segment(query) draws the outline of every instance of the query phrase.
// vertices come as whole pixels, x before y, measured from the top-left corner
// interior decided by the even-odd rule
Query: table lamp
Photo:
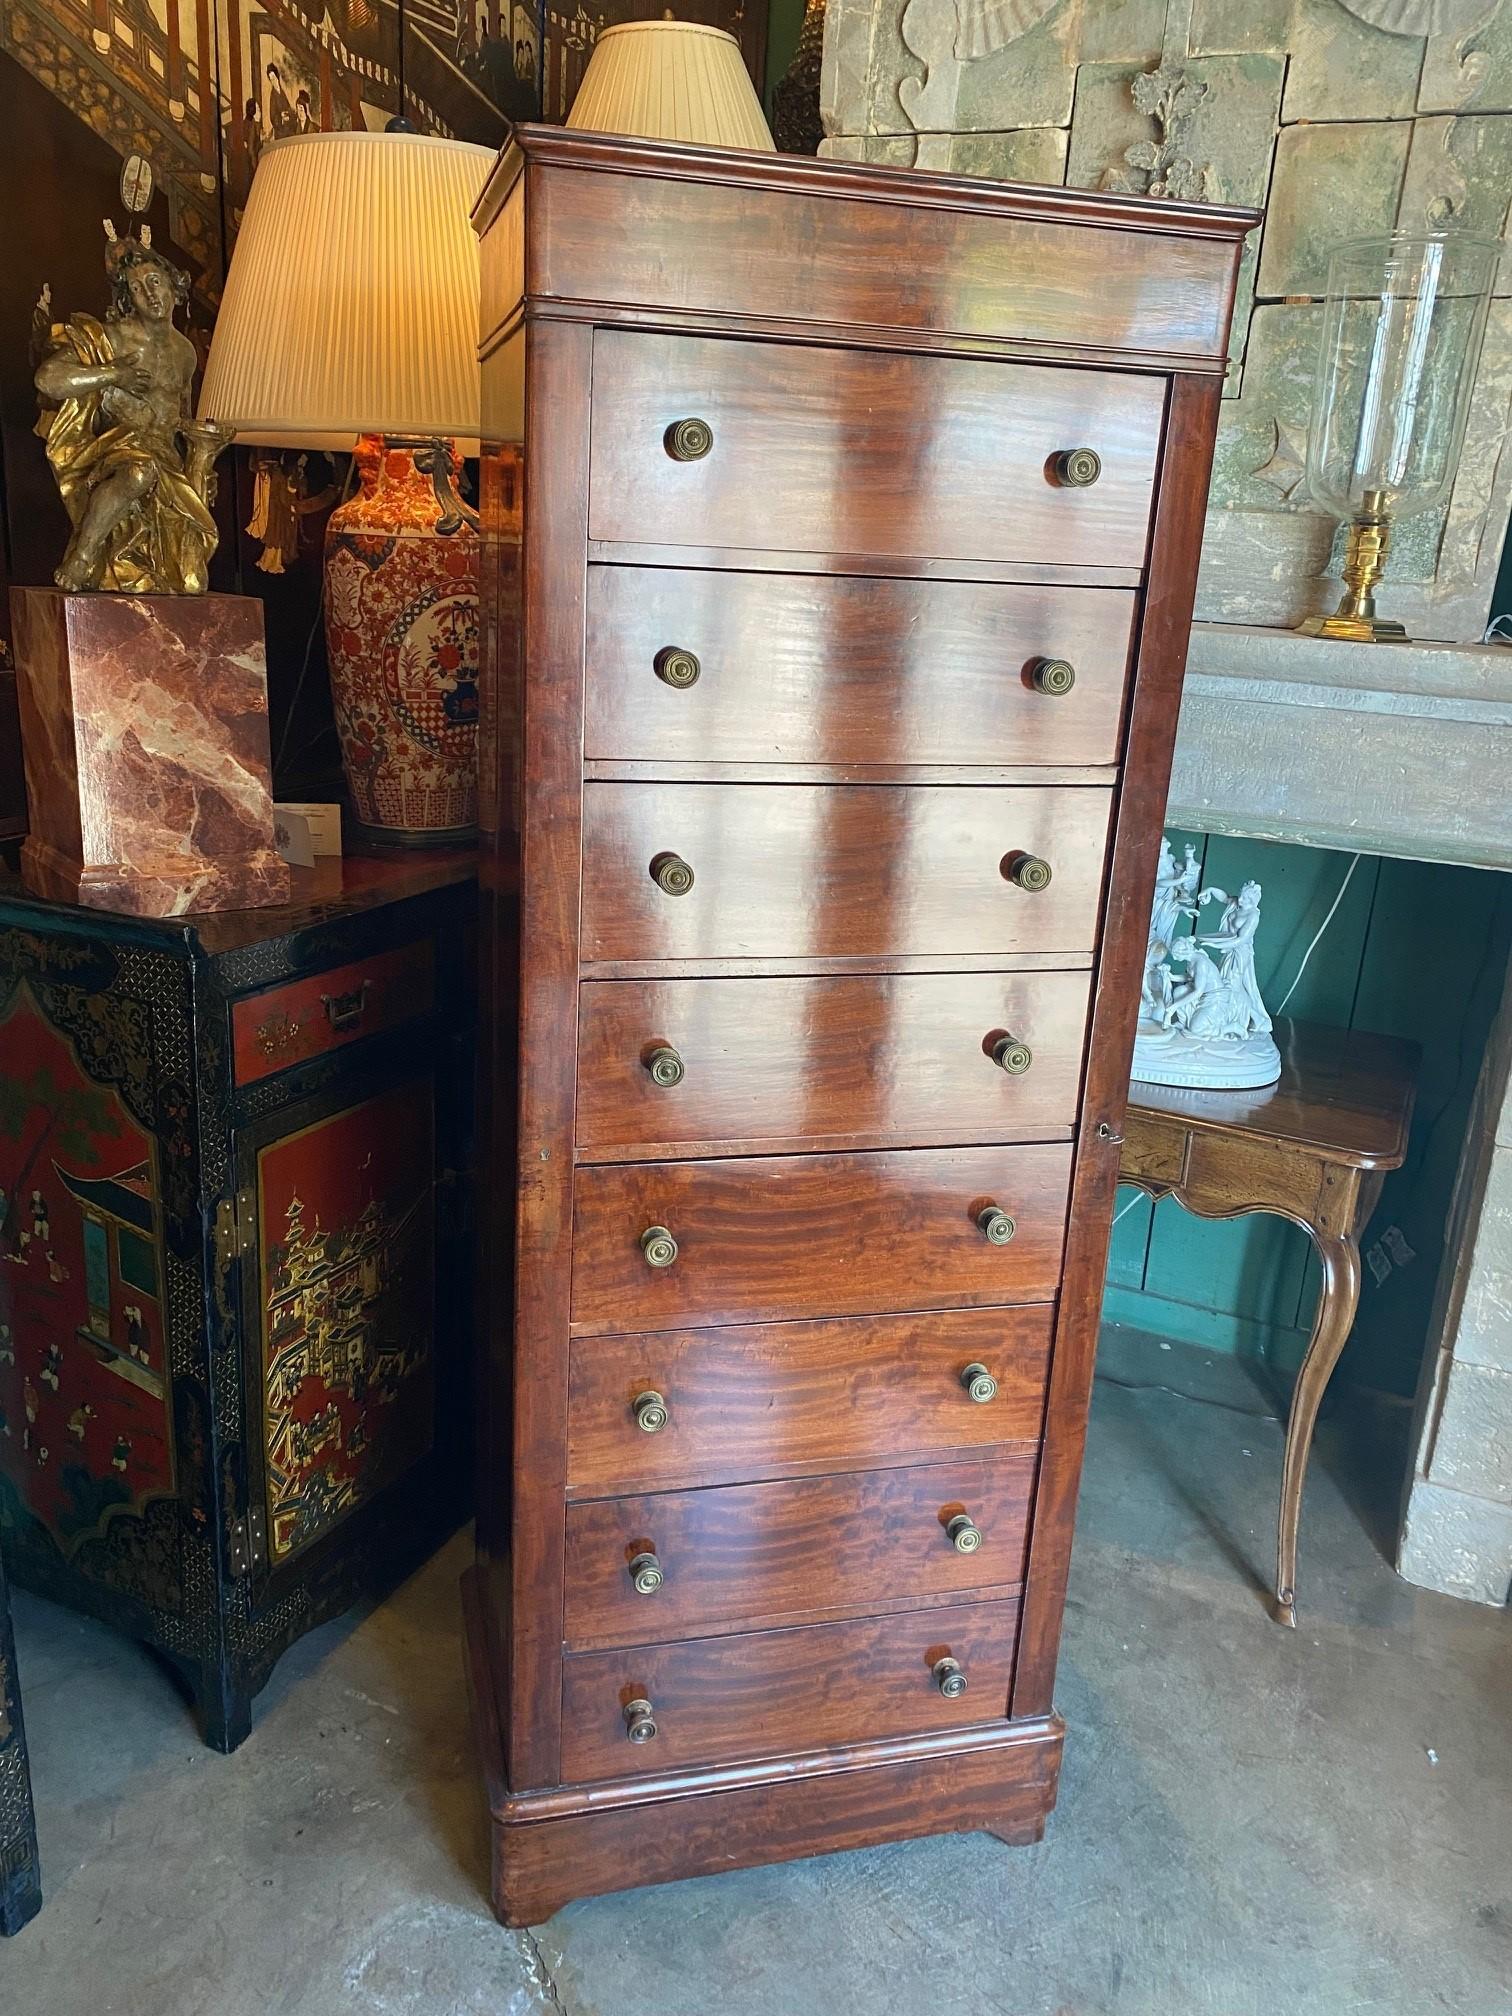
[[[775,152],[775,144],[735,38],[722,30],[668,16],[662,20],[629,22],[608,28],[599,34],[566,123],[573,128],[722,147]]]
[[[408,133],[331,132],[290,137],[264,148],[233,254],[202,385],[199,410],[234,425],[243,444],[354,452],[361,488],[329,519],[325,548],[324,615],[335,717],[357,833],[388,844],[435,845],[467,840],[475,828],[478,641],[478,521],[453,488],[464,454],[476,454],[480,422],[478,252],[468,215],[494,157],[488,148]]]
[[[1307,488],[1313,500],[1332,516],[1349,521],[1343,568],[1345,592],[1335,613],[1310,618],[1296,627],[1309,634],[1360,641],[1404,640],[1404,625],[1376,614],[1375,590],[1384,572],[1393,523],[1425,512],[1447,501],[1457,472],[1500,251],[1496,242],[1451,232],[1415,236],[1403,234],[1343,243],[1331,254],[1321,328],[1306,468]]]

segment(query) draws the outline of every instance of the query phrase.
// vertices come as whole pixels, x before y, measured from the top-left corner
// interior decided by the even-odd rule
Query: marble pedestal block
[[[259,907],[288,900],[289,870],[274,848],[262,606],[254,599],[219,594],[134,596],[26,588],[11,591],[30,829],[21,854],[27,889],[43,897],[145,917]]]

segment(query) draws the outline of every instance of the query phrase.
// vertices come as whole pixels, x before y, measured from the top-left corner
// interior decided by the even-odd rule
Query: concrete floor
[[[1387,1467],[1325,1427],[1308,1502],[1301,1577],[1302,1629],[1288,1634],[1268,1621],[1255,1578],[1267,1576],[1282,1432],[1252,1387],[1229,1380],[1196,1402],[1192,1384],[1220,1378],[1194,1354],[1112,1342],[1097,1393],[1059,1694],[1070,1730],[1060,1806],[1042,1847],[1013,1851],[985,1837],[948,1837],[578,1903],[532,1935],[501,1932],[483,1903],[484,1847],[459,1667],[456,1585],[467,1551],[459,1539],[386,1605],[305,1640],[262,1696],[251,1740],[230,1760],[199,1748],[171,1684],[142,1652],[50,1606],[20,1597],[17,1622],[48,1897],[42,1916],[0,1951],[0,2008],[9,2016],[850,2016],[1423,2016],[1507,2016],[1512,2009],[1512,1627],[1509,1616],[1411,1590],[1382,1560],[1391,1495],[1356,1481]]]

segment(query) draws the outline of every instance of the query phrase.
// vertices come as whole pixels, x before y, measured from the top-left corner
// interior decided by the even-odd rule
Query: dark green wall
[[[765,106],[770,118],[773,89],[786,70],[795,50],[805,10],[805,0],[770,0],[765,90]]]
[[[1287,1010],[1300,1018],[1413,1038],[1425,1052],[1408,1160],[1388,1181],[1365,1241],[1366,1251],[1394,1225],[1413,1254],[1378,1282],[1366,1265],[1359,1316],[1339,1376],[1401,1396],[1413,1393],[1422,1356],[1452,1189],[1476,1077],[1512,947],[1512,878],[1483,871],[1363,857]],[[1232,1221],[1199,1221],[1169,1199],[1155,1207],[1128,1189],[1119,1191],[1119,1208],[1133,1204],[1115,1226],[1103,1318],[1205,1348],[1268,1359],[1290,1374],[1305,1346],[1318,1291],[1317,1269],[1305,1234],[1281,1221],[1261,1216]],[[1188,838],[1197,844],[1207,878],[1231,891],[1248,875],[1264,889],[1256,968],[1269,1005],[1278,1004],[1340,886],[1351,856],[1321,850],[1172,832],[1176,852]]]

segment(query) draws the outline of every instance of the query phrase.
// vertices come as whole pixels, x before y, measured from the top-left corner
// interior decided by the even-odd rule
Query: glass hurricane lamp
[[[1499,245],[1460,232],[1356,240],[1338,246],[1329,260],[1305,475],[1310,496],[1325,512],[1348,523],[1343,574],[1346,590],[1335,612],[1298,625],[1306,633],[1365,641],[1404,640],[1405,626],[1376,614],[1375,591],[1384,571],[1393,523],[1430,511],[1446,501],[1456,475],[1500,250]]]

